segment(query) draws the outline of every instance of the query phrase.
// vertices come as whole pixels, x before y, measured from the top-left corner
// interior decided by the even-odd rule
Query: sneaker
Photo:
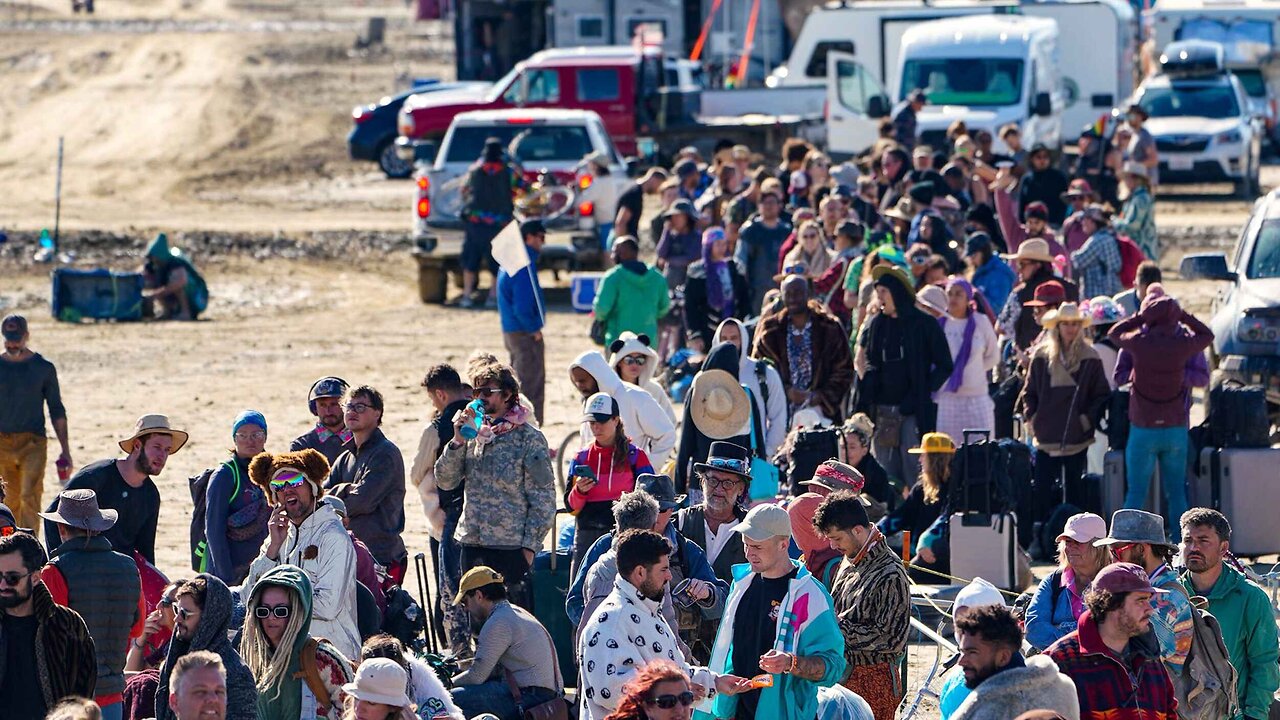
[[[470,309],[475,307],[475,302],[469,295],[465,295],[457,302],[457,307],[465,309]]]

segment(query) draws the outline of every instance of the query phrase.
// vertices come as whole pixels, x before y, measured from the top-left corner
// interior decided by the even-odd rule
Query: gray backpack
[[[1178,716],[1188,720],[1219,720],[1238,716],[1237,673],[1230,660],[1219,622],[1205,607],[1208,602],[1202,597],[1191,597],[1180,583],[1171,583],[1190,602],[1194,627],[1192,645],[1180,677],[1172,677],[1178,703]]]

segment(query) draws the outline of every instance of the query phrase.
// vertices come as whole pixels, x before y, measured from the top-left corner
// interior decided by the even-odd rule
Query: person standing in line
[[[1147,169],[1150,186],[1158,185],[1159,163],[1158,151],[1154,136],[1144,126],[1149,117],[1148,111],[1137,103],[1133,103],[1127,109],[1125,129],[1129,130],[1130,138],[1127,144],[1122,148],[1125,162],[1138,162]]]
[[[655,195],[668,178],[668,173],[660,167],[653,167],[648,170],[645,175],[630,185],[620,195],[617,201],[617,213],[614,220],[611,238],[624,236],[639,237],[639,227],[645,195]]]
[[[994,405],[988,391],[988,375],[996,366],[1001,351],[991,320],[979,310],[974,299],[975,289],[968,281],[958,277],[951,277],[946,286],[947,314],[939,320],[953,359],[953,369],[945,384],[935,395],[938,412],[937,430],[963,442],[965,429],[994,429]]]
[[[205,651],[197,651],[184,656],[174,668],[172,689],[168,697],[161,699],[176,720],[226,720],[228,704],[225,667],[218,655]]]
[[[209,481],[205,499],[205,529],[204,570],[231,585],[241,584],[248,572],[249,566],[267,535],[267,524],[271,510],[264,492],[249,480],[248,466],[253,457],[264,451],[267,434],[267,424],[262,414],[254,410],[246,410],[239,414],[233,424],[232,435],[234,446],[230,459],[222,463]]]
[[[93,696],[97,679],[95,644],[82,617],[73,609],[56,603],[40,577],[40,571],[48,558],[38,539],[27,532],[0,534],[0,698],[4,699],[5,716],[9,720],[44,720],[47,711],[64,698]]]
[[[405,528],[404,506],[405,480],[403,456],[398,447],[387,438],[381,429],[384,412],[384,399],[380,392],[369,386],[362,386],[350,391],[345,408],[345,421],[353,434],[353,445],[341,455],[331,470],[326,485],[327,491],[345,502],[352,532],[367,545],[380,565],[386,568],[387,574],[397,585],[402,584],[407,568],[408,555],[401,535]]]
[[[510,367],[488,362],[469,368],[474,397],[484,401],[483,419],[469,406],[453,418],[454,434],[435,464],[436,482],[442,490],[455,490],[465,484],[463,510],[458,522],[457,539],[460,545],[460,568],[465,571],[482,564],[503,574],[511,600],[522,607],[532,606],[527,580],[535,553],[542,548],[547,532],[553,527],[556,499],[550,452],[544,434],[530,422],[530,413],[519,401],[520,387]],[[461,430],[467,423],[474,427],[479,419],[476,437],[468,440]]]
[[[56,368],[51,362],[28,347],[30,334],[26,317],[12,313],[0,321],[0,333],[3,337],[3,351],[0,355],[0,396],[6,399],[0,407],[0,477],[7,478],[10,485],[8,504],[20,526],[39,529],[37,518],[41,503],[47,456],[47,432],[44,420],[44,406],[48,405],[49,417],[61,449],[56,462],[60,478],[65,478],[72,468],[66,411],[62,402]]]
[[[1079,627],[1050,646],[1045,653],[1075,685],[1082,720],[1099,720],[1116,717],[1175,718],[1177,701],[1172,683],[1160,660],[1159,644],[1150,630],[1150,619],[1153,613],[1152,596],[1167,592],[1153,586],[1144,569],[1129,563],[1114,563],[1100,572],[1084,595],[1086,611],[1080,616]]]
[[[792,231],[792,226],[782,215],[783,206],[781,185],[776,179],[770,178],[761,183],[759,193],[758,212],[742,225],[737,237],[735,257],[740,267],[745,269],[750,296],[744,300],[745,307],[753,309],[759,307],[767,291],[777,286],[774,277],[782,245]]]
[[[127,556],[139,555],[154,566],[156,561],[155,543],[160,507],[160,493],[152,478],[163,470],[169,457],[180,450],[187,442],[188,433],[171,427],[167,416],[150,414],[138,417],[132,436],[119,442],[119,447],[128,455],[124,458],[102,460],[83,467],[70,480],[65,490],[89,489],[95,492],[99,507],[117,512],[117,521],[103,535],[110,543],[113,550]],[[46,546],[51,555],[61,542],[54,522],[46,520],[44,530]],[[56,500],[45,509],[52,513],[56,508]]]
[[[470,654],[469,627],[465,613],[443,599],[456,592],[457,584],[462,574],[460,567],[460,550],[455,536],[463,505],[463,487],[445,491],[438,486],[434,466],[444,447],[453,437],[453,419],[471,399],[469,389],[463,382],[457,370],[448,364],[438,364],[428,370],[422,382],[432,404],[435,414],[431,422],[424,430],[410,470],[410,481],[416,486],[423,505],[430,542],[430,549],[441,598],[440,608],[430,610],[441,613],[449,649],[463,659]]]
[[[79,489],[60,492],[52,512],[40,513],[40,517],[55,525],[61,544],[51,553],[49,565],[41,571],[41,579],[55,602],[75,610],[83,617],[94,641],[97,660],[97,681],[94,691],[94,699],[102,709],[104,720],[120,720],[123,715],[122,696],[125,684],[124,670],[129,643],[134,638],[140,638],[146,613],[139,574],[133,558],[114,551],[103,533],[113,526],[117,518],[117,512],[99,509],[96,494],[91,490]]]
[[[721,322],[711,340],[710,348],[725,342],[733,345],[739,351],[739,370],[737,376],[740,383],[746,387],[755,405],[756,417],[762,419],[764,438],[765,457],[773,458],[782,446],[788,431],[788,401],[781,376],[771,360],[751,356],[751,337],[743,322],[733,317]]]
[[[541,220],[531,219],[520,223],[520,231],[530,263],[513,276],[504,269],[499,271],[497,279],[498,306],[505,345],[510,355],[510,362],[519,379],[522,390],[533,406],[536,419],[540,425],[544,420],[545,376],[545,345],[542,332],[545,322],[545,301],[537,274],[538,256],[545,242],[546,230]]]
[[[899,686],[896,666],[906,649],[909,630],[910,596],[906,571],[875,525],[871,523],[860,498],[849,490],[830,493],[814,513],[813,525],[844,557],[832,591],[839,628],[844,641],[844,657],[849,669],[843,685],[858,692],[872,706],[876,720],[891,720],[906,690]]]
[[[1055,540],[1057,547],[1057,568],[1043,579],[1036,588],[1025,613],[1026,640],[1031,647],[1042,651],[1078,627],[1078,619],[1084,610],[1083,596],[1095,577],[1110,562],[1108,551],[1093,544],[1105,537],[1107,532],[1105,520],[1094,513],[1079,513],[1068,518],[1062,531]]]
[[[1274,695],[1280,685],[1279,644],[1270,600],[1266,592],[1226,561],[1230,551],[1231,525],[1219,511],[1204,508],[1193,508],[1180,517],[1182,553],[1187,570],[1180,576],[1186,593],[1208,599],[1208,611],[1219,621],[1224,642],[1237,675],[1238,719],[1261,720],[1268,718]]]
[[[1213,342],[1214,334],[1202,321],[1182,309],[1175,299],[1164,295],[1162,286],[1158,294],[1150,289],[1139,313],[1115,324],[1107,336],[1132,359],[1132,386],[1129,403],[1130,433],[1124,456],[1128,486],[1124,507],[1138,510],[1144,506],[1151,478],[1158,463],[1168,507],[1168,519],[1180,518],[1187,509],[1186,482],[1190,387],[1185,381],[1187,363]]]
[[[311,387],[308,394],[308,407],[312,415],[318,418],[315,427],[292,441],[289,448],[289,452],[297,452],[307,448],[314,449],[321,453],[332,466],[340,455],[351,445],[352,432],[345,427],[342,399],[350,389],[347,382],[341,378],[329,376],[317,380]]]
[[[753,356],[772,362],[778,370],[792,414],[804,408],[815,408],[835,424],[843,421],[843,405],[854,378],[851,356],[848,351],[847,335],[839,320],[820,302],[811,298],[808,282],[802,277],[790,274],[782,283],[783,310],[761,320],[754,342]]]
[[[624,330],[659,338],[658,321],[667,314],[670,304],[667,282],[659,271],[639,260],[639,242],[634,236],[620,236],[614,240],[612,255],[615,265],[601,280],[593,305],[593,310],[596,321],[602,323],[605,331],[604,346],[609,347]]]
[[[1119,277],[1123,262],[1118,239],[1112,227],[1110,214],[1104,206],[1093,204],[1085,208],[1080,226],[1089,237],[1080,249],[1070,254],[1074,276],[1077,280],[1082,298],[1088,298],[1100,295],[1113,296],[1124,290]]]
[[[924,90],[918,88],[911,91],[907,97],[895,107],[891,115],[894,138],[900,146],[911,152],[917,142],[917,116],[923,109],[927,103],[927,96]]]

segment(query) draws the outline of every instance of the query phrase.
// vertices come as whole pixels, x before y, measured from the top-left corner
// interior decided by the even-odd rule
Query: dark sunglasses
[[[487,397],[495,395],[502,392],[502,388],[496,387],[481,387],[479,388],[473,388],[472,392],[473,398]]]
[[[627,365],[638,366],[642,367],[647,364],[648,358],[644,356],[630,356],[623,358],[622,362]]]
[[[254,609],[254,616],[260,619],[265,619],[274,615],[276,618],[285,619],[289,617],[291,613],[291,608],[287,605],[277,605],[275,606],[259,606]]]
[[[175,614],[179,619],[184,620],[194,615],[198,615],[198,611],[189,610],[180,605],[174,604],[174,610]]]
[[[663,709],[672,709],[678,704],[687,707],[691,706],[694,701],[694,694],[690,691],[685,691],[677,695],[671,694],[661,695],[646,699],[644,703]]]
[[[21,573],[14,571],[9,571],[11,572],[0,573],[0,584],[4,584],[15,587],[24,579],[34,574],[30,572],[25,573]]]

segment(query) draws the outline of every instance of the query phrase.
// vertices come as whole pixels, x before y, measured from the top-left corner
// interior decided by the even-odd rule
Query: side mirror
[[[1179,273],[1182,278],[1190,280],[1204,279],[1233,282],[1238,279],[1238,275],[1228,269],[1226,257],[1223,253],[1204,253],[1184,256],[1179,267]]]
[[[1032,109],[1032,113],[1037,116],[1046,117],[1052,114],[1052,101],[1049,92],[1040,92],[1035,95]]]
[[[878,94],[870,97],[867,102],[866,114],[871,118],[876,119],[888,116],[890,112],[888,98],[882,94]]]

